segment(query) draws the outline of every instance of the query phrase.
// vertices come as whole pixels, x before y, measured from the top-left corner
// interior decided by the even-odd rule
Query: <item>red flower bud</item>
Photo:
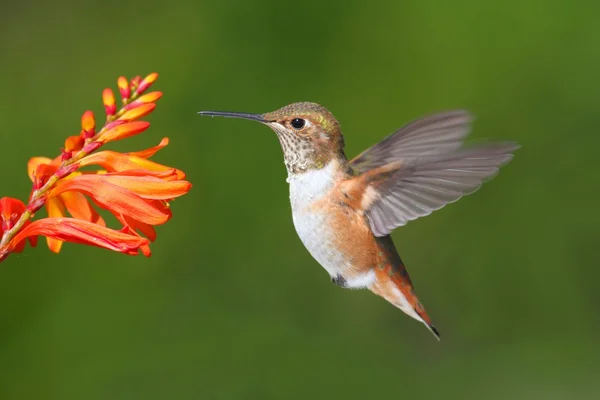
[[[81,121],[83,133],[82,131],[83,137],[85,139],[90,138],[94,136],[95,134],[95,120],[94,115],[92,111],[86,111],[82,116],[82,117]]]
[[[129,98],[131,94],[131,89],[130,89],[128,80],[123,76],[119,77],[117,82],[122,99],[125,100],[129,99]]]
[[[102,96],[106,114],[110,116],[114,115],[116,113],[116,109],[115,98],[112,90],[108,88],[103,90]]]

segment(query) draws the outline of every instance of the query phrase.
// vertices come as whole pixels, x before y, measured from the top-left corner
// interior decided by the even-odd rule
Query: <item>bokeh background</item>
[[[599,316],[600,234],[598,151],[600,132],[599,3],[551,0],[457,1],[224,1],[111,1],[38,1],[2,2],[0,13],[0,103],[2,195],[26,198],[30,188],[25,162],[33,155],[55,156],[66,136],[78,132],[80,114],[90,108],[102,114],[100,92],[106,86],[116,88],[116,77],[160,72],[156,88],[164,92],[147,133],[115,145],[118,150],[146,148],[168,135],[172,143],[155,158],[187,171],[194,190],[173,204],[174,218],[160,229],[151,258],[131,257],[69,244],[56,256],[43,245],[11,257],[0,266],[0,399],[299,399],[316,398],[583,399],[600,398]],[[513,139],[523,144],[513,162],[479,192],[394,232],[393,236],[423,301],[443,336],[439,344],[422,325],[368,292],[336,288],[298,240],[291,221],[285,170],[276,136],[265,127],[246,121],[200,118],[195,113],[205,108],[265,113],[293,101],[321,102],[340,119],[347,141],[347,155],[353,156],[413,118],[441,110],[466,107],[477,115],[473,138]]]

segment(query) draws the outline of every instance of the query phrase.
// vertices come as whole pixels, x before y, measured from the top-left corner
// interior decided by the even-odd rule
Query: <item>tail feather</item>
[[[421,314],[418,310],[414,310],[419,314],[423,323],[436,338],[438,341],[442,339],[439,332],[436,327],[432,324],[430,319],[424,309],[422,313]]]
[[[381,268],[376,268],[376,281],[368,288],[373,292],[382,297],[411,317],[423,323],[436,338],[440,341],[440,336],[439,332],[432,323],[430,318],[415,294],[414,288],[405,267],[401,264],[397,265],[388,264]]]

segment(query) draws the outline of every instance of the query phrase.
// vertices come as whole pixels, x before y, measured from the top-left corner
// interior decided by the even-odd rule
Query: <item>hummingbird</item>
[[[433,212],[458,199],[477,190],[483,182],[493,177],[500,167],[512,159],[513,153],[519,146],[513,142],[488,142],[466,147],[462,143],[470,131],[472,116],[468,111],[458,110],[435,114],[410,122],[349,161],[344,152],[344,138],[338,120],[324,106],[309,102],[298,102],[264,114],[217,111],[200,111],[199,115],[238,118],[260,122],[274,131],[281,145],[287,170],[293,223],[298,236],[310,254],[328,273],[332,282],[344,288],[355,289],[367,288],[416,320],[421,322],[440,340],[440,335],[415,293],[411,279],[390,235],[394,229]]]

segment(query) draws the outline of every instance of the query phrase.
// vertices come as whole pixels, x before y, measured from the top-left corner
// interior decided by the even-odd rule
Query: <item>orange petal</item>
[[[80,166],[94,165],[98,165],[110,172],[117,172],[129,170],[145,170],[158,172],[175,171],[178,178],[181,179],[185,177],[185,173],[182,171],[133,155],[128,155],[112,151],[102,151],[85,157],[80,162]]]
[[[47,182],[48,178],[54,174],[57,170],[56,166],[49,164],[41,163],[36,165],[37,166],[32,175],[33,181],[33,189],[36,190],[40,188]],[[36,164],[35,159],[32,164]]]
[[[26,240],[23,240],[18,243],[12,251],[16,253],[21,253],[24,249],[26,244]],[[31,247],[36,247],[38,237],[36,236],[32,236],[28,238],[29,244],[30,242]],[[25,227],[29,225],[32,221],[27,221],[25,225]]]
[[[25,204],[21,200],[14,198],[8,197],[4,197],[0,199],[0,233],[3,234],[7,230],[11,229],[19,218],[26,208]]]
[[[151,250],[149,244],[145,244],[141,246],[140,245],[139,249],[142,254],[146,257],[150,257],[151,255]]]
[[[122,222],[124,226],[129,227],[132,233],[138,234],[138,231],[145,236],[153,243],[156,239],[156,232],[154,228],[150,225],[135,220],[129,217],[122,215],[116,217]]]
[[[136,176],[113,173],[103,175],[100,179],[133,192],[145,199],[154,200],[169,200],[186,194],[191,188],[191,183],[183,180],[170,181],[150,176]]]
[[[168,170],[160,171],[153,171],[145,169],[134,169],[119,171],[118,174],[122,176],[140,176],[160,178],[161,180],[172,181],[185,177],[183,172],[173,168]]]
[[[19,232],[11,241],[9,245],[11,249],[14,249],[18,243],[31,236],[43,235],[57,240],[83,244],[104,248],[115,251],[133,255],[137,254],[139,249],[145,247],[144,251],[147,252],[148,240],[137,236],[128,234],[111,229],[89,222],[72,218],[44,218],[33,222]]]
[[[50,196],[55,196],[62,193],[70,191],[76,191],[81,192],[91,197],[95,203],[104,208],[116,213],[124,214],[143,222],[153,225],[161,224],[165,222],[170,218],[170,214],[161,209],[154,204],[144,199],[140,196],[129,189],[116,185],[105,180],[105,175],[80,175],[68,180],[60,180],[50,194]]]
[[[38,236],[30,236],[28,239],[29,242],[31,247],[36,247],[38,242]],[[30,223],[29,220],[27,226]]]
[[[25,211],[25,207],[24,203],[20,200],[15,198],[7,197],[2,197],[0,200],[0,214],[12,215],[14,213],[21,214]]]
[[[149,158],[151,157],[157,152],[168,145],[169,143],[169,139],[165,137],[161,141],[158,145],[147,149],[135,152],[130,152],[126,153],[126,154],[135,156],[143,158]]]
[[[77,219],[81,219],[104,226],[106,225],[102,218],[92,206],[83,194],[76,192],[65,192],[58,196],[71,216]]]
[[[29,160],[28,165],[28,174],[32,182],[35,180],[35,173],[39,165],[43,164],[47,164],[47,165],[51,164],[52,160],[50,158],[44,157],[33,157]]]
[[[119,119],[127,121],[131,121],[139,119],[149,114],[156,108],[156,104],[152,103],[147,103],[131,109],[125,112]]]
[[[146,130],[150,125],[150,123],[143,121],[135,121],[116,126],[100,134],[97,140],[103,143],[118,140],[132,136],[140,133]]]
[[[76,151],[80,150],[83,146],[85,141],[84,140],[80,135],[77,135],[73,136],[69,136],[65,141],[65,151]]]
[[[48,216],[51,217],[64,217],[65,215],[65,209],[62,203],[58,198],[54,197],[48,199],[46,204],[47,208]]]
[[[49,198],[46,205],[49,218],[60,218],[65,216],[65,209],[59,198]],[[46,237],[47,243],[50,250],[55,253],[59,253],[62,246],[63,241],[50,237]]]

